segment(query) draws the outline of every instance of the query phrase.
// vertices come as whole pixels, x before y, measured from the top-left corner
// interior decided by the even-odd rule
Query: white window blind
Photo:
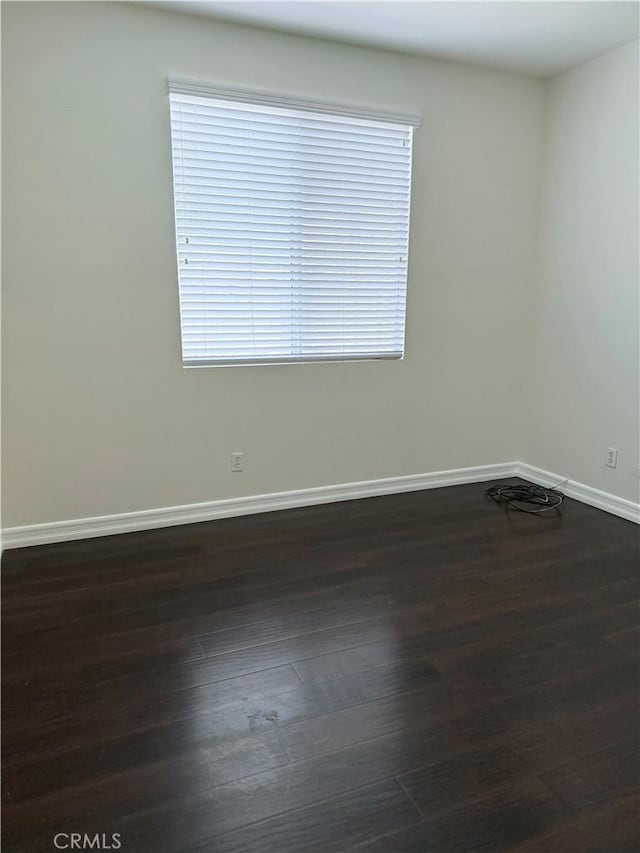
[[[408,124],[322,110],[306,104],[293,107],[201,94],[174,84],[170,93],[176,235],[183,358],[184,365],[264,363],[385,358],[399,358],[403,356],[408,246],[412,129]]]

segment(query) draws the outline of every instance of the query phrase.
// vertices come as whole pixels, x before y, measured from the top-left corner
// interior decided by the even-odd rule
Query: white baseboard
[[[97,537],[266,512],[398,493],[437,488],[459,484],[481,482],[518,476],[538,484],[549,486],[561,482],[562,477],[521,462],[512,462],[350,483],[171,507],[72,520],[7,528],[2,531],[3,550],[28,546]],[[567,496],[634,522],[640,523],[640,505],[576,482],[568,481],[560,487]]]
[[[28,525],[4,529],[2,535],[4,549],[89,538],[178,525],[244,515],[427,489],[466,483],[481,482],[513,476],[518,463],[500,463],[415,475],[403,476],[253,496],[220,500],[202,503],[41,524]]]
[[[557,486],[566,496],[633,522],[640,523],[640,504],[616,496],[575,481],[569,480]],[[536,484],[548,487],[559,484],[564,478],[560,475],[554,474],[526,463],[518,462],[514,474]]]

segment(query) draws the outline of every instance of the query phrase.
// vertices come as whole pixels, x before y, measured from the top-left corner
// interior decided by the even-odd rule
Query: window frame
[[[172,142],[172,196],[174,209],[180,316],[180,333],[184,368],[257,366],[382,361],[399,361],[404,359],[406,346],[406,317],[409,271],[409,252],[413,151],[413,135],[410,131],[408,135],[408,153],[406,229],[406,249],[403,298],[399,302],[403,315],[402,347],[400,353],[365,352],[352,355],[331,353],[306,355],[299,349],[296,353],[293,336],[289,339],[291,357],[255,355],[249,357],[225,358],[185,358],[183,303],[180,276],[180,248],[178,230],[178,209],[176,201],[175,150]],[[261,90],[249,90],[221,87],[198,81],[169,78],[169,94],[187,94],[219,101],[229,101],[252,106],[273,108],[274,112],[264,110],[271,116],[277,114],[275,110],[289,110],[326,115],[328,119],[341,119],[347,123],[349,119],[392,125],[403,125],[405,129],[414,130],[420,126],[420,119],[418,115],[376,110],[331,102],[318,102]],[[303,295],[303,285],[299,290],[300,299]],[[170,121],[173,129],[173,113]]]

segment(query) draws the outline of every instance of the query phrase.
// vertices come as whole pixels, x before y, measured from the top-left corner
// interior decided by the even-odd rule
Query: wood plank
[[[299,853],[303,850],[312,853],[334,853],[347,845],[360,844],[377,835],[382,831],[409,824],[419,819],[419,814],[394,783],[390,781],[355,790],[346,796],[325,801],[315,806],[296,811],[249,826],[228,835],[210,837],[201,845],[189,849],[206,853],[214,848],[217,853],[246,853],[253,850],[263,853]]]
[[[448,808],[450,801],[480,798],[487,795],[492,788],[511,784],[520,778],[542,774],[589,752],[593,745],[614,745],[628,737],[629,727],[635,725],[636,697],[632,696],[570,718],[560,715],[553,721],[548,719],[508,733],[505,737],[469,752],[457,753],[398,777],[400,784],[426,817]]]
[[[614,802],[601,809],[569,820],[553,832],[542,834],[538,837],[515,848],[518,853],[550,853],[550,851],[562,851],[566,853],[630,853],[638,853],[640,837],[640,800],[636,794]]]
[[[583,756],[542,775],[541,778],[547,786],[578,811],[591,811],[602,807],[613,801],[624,798],[638,793],[640,772],[639,733],[636,726],[635,737]]]
[[[628,628],[605,635],[605,639],[617,648],[631,655],[636,657],[640,655],[640,626],[636,626]]]
[[[494,790],[489,796],[452,805],[427,821],[422,821],[392,834],[386,834],[371,842],[357,847],[358,853],[448,853],[467,853],[473,851],[511,851],[517,845],[544,832],[552,830],[574,816],[572,812],[537,779],[522,779],[505,787]]]

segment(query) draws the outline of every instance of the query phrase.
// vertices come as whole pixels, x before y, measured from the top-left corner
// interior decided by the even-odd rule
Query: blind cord
[[[569,481],[565,479],[549,489],[533,484],[523,484],[496,486],[491,486],[485,490],[485,497],[492,499],[499,505],[503,506],[505,511],[510,509],[515,511],[540,515],[553,510],[559,512],[565,496],[555,487]]]

